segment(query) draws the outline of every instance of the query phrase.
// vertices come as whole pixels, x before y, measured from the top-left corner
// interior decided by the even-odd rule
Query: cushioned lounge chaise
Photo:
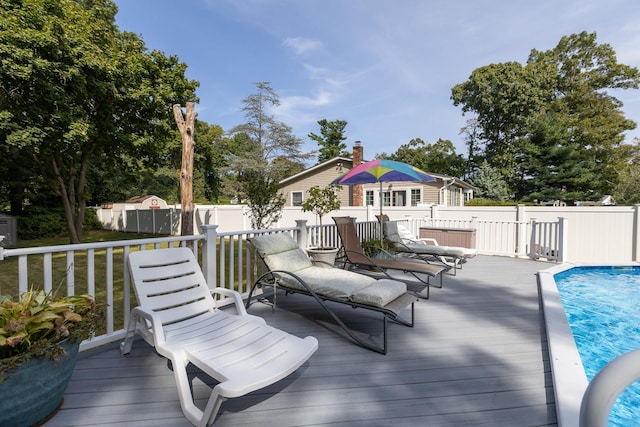
[[[253,285],[246,303],[247,309],[251,303],[257,288],[262,287],[264,292],[273,285],[275,291],[279,289],[289,293],[299,293],[312,296],[346,333],[359,345],[382,354],[387,354],[387,319],[412,327],[414,323],[414,304],[417,298],[406,291],[406,285],[402,282],[390,279],[378,279],[326,265],[320,266],[313,263],[306,253],[288,233],[278,233],[248,238],[269,271],[259,277]],[[382,346],[363,340],[350,330],[326,302],[329,301],[369,310],[382,314],[383,326]],[[403,320],[398,314],[410,306],[411,310],[410,320]]]
[[[413,289],[419,297],[429,299],[430,278],[435,278],[439,276],[439,283],[438,287],[442,287],[442,273],[448,270],[451,267],[440,265],[434,265],[421,260],[410,260],[398,258],[375,258],[367,256],[360,242],[354,222],[355,218],[349,217],[333,217],[342,242],[345,262],[345,267],[350,268],[355,268],[362,272],[373,271],[380,271],[385,272],[388,270],[397,271],[410,274],[413,278],[417,280],[424,289]],[[408,286],[413,286],[409,281]]]
[[[465,260],[478,254],[476,250],[462,247],[444,246],[437,245],[437,242],[432,239],[417,239],[406,230],[402,230],[396,221],[391,221],[383,219],[383,232],[385,240],[394,246],[394,250],[398,253],[407,255],[427,261],[434,260],[444,265],[452,268],[454,276]],[[436,244],[428,244],[429,240]]]

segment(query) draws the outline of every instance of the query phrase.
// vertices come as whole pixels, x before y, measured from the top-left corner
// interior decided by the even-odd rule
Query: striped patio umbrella
[[[436,179],[420,169],[406,163],[391,160],[381,159],[377,159],[360,164],[345,174],[335,179],[331,184],[342,185],[351,185],[380,182],[380,214],[382,217],[382,182],[432,182]]]

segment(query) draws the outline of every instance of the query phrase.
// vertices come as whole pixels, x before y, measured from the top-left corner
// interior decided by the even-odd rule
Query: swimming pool
[[[599,370],[616,357],[634,349],[640,347],[640,294],[640,267],[616,266],[584,266],[565,265],[539,273],[547,327],[559,425],[577,425],[581,398],[588,383]],[[636,407],[640,394],[640,386],[637,382],[621,395],[611,413],[610,426],[627,426],[638,420],[640,412]]]

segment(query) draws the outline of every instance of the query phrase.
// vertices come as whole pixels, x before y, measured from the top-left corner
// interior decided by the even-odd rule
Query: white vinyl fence
[[[414,207],[385,207],[384,212],[393,220],[410,218],[421,221],[421,226],[440,226],[448,228],[463,228],[472,227],[476,229],[476,246],[481,254],[540,257],[569,262],[626,262],[637,261],[640,256],[640,228],[638,206],[613,206],[569,207],[542,206],[480,207],[449,207],[431,205]],[[107,229],[158,233],[163,234],[177,234],[180,229],[180,210],[174,208],[139,214],[135,211],[115,211],[108,209],[97,209],[97,214]],[[218,224],[220,232],[251,229],[248,207],[241,205],[220,206],[197,206],[194,213],[195,234],[202,233],[201,226],[208,224]],[[345,207],[324,217],[324,226],[332,226],[331,216],[353,216],[360,222],[375,221],[379,210],[370,207]],[[284,208],[282,217],[273,228],[280,228],[290,226],[300,219],[305,219],[310,224],[320,225],[316,216],[299,208]],[[562,231],[553,225],[563,223]],[[558,253],[558,245],[563,245],[562,251]]]

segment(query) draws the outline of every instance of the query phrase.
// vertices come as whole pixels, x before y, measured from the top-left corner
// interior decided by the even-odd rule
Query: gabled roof
[[[151,195],[145,195],[141,196],[134,196],[126,200],[124,203],[140,203],[148,199],[157,196]]]
[[[474,190],[476,188],[472,185],[466,182],[461,179],[447,175],[434,173],[430,172],[427,172],[427,174],[445,181],[455,180],[455,183],[459,185],[461,187]]]
[[[351,158],[342,157],[338,156],[328,160],[324,162],[302,171],[296,174],[286,178],[280,181],[279,184],[282,185],[299,178],[312,174],[316,171],[334,163],[339,162],[344,162],[353,163]]]
[[[353,159],[349,158],[337,156],[324,162],[302,171],[284,179],[279,182],[281,186],[286,184],[290,181],[292,181],[314,173],[318,170],[335,163],[340,162],[345,162],[352,163]],[[458,178],[442,174],[439,174],[425,171],[427,174],[444,181],[450,181],[455,180],[455,182],[458,186],[469,189],[475,189],[475,187]],[[363,163],[367,161],[364,159]]]

